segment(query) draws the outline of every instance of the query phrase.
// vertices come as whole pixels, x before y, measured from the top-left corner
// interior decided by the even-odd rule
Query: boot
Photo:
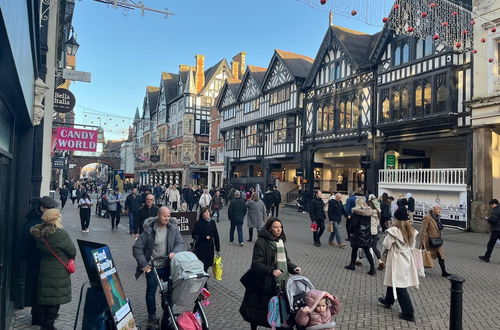
[[[442,271],[442,277],[447,277],[451,275],[451,274],[447,272],[445,267],[445,263],[444,259],[438,258],[438,260],[440,267]]]
[[[350,270],[355,270],[355,265],[351,263],[351,264],[348,265],[344,267],[345,269]]]

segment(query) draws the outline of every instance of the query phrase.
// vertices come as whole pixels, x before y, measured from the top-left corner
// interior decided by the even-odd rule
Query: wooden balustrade
[[[409,184],[450,185],[466,185],[466,169],[462,168],[450,168],[446,169],[406,169],[384,170],[379,170],[379,183]]]

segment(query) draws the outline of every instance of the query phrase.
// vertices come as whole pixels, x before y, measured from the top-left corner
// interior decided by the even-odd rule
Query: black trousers
[[[377,245],[379,240],[379,236],[378,234],[376,235],[372,235],[372,248],[375,254],[378,259],[381,259],[381,255],[380,250],[379,252]]]
[[[346,225],[347,239],[345,240],[350,240],[350,220],[347,216],[346,219]]]
[[[317,231],[313,232],[313,237],[314,243],[320,243],[320,239],[325,230],[325,221],[323,220],[316,220],[314,221],[317,225],[318,226]]]
[[[369,250],[369,247],[364,247],[362,248],[370,264],[371,269],[372,271],[375,267],[374,268],[374,263],[372,255]],[[351,258],[351,260],[350,265],[354,265],[355,262],[357,258],[358,247],[352,247]]]
[[[63,209],[66,203],[67,199],[61,199],[61,209]]]
[[[407,288],[396,288],[397,298],[403,314],[407,316],[414,316],[414,311],[411,300]],[[390,305],[394,304],[395,300],[393,293],[393,287],[388,286],[387,288],[386,295],[384,299],[386,304]]]
[[[279,207],[280,203],[273,203],[273,204],[271,211],[272,214],[270,215],[273,216],[277,218],[279,215]]]
[[[498,239],[500,239],[500,231],[494,231],[492,232],[491,233],[490,238],[487,245],[487,250],[485,254],[485,258],[490,259],[492,252]]]
[[[41,330],[54,330],[54,323],[58,315],[58,313],[60,305],[40,305],[41,311]]]
[[[80,208],[79,215],[80,215],[81,225],[81,229],[84,230],[88,229],[90,221],[91,214],[91,210],[90,207],[88,208]]]
[[[110,217],[111,217],[111,221],[112,229],[113,229],[119,225],[120,221],[120,215],[119,211],[109,211]]]

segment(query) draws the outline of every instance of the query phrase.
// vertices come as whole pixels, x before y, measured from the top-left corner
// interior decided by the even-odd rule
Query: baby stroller
[[[295,316],[298,310],[302,307],[307,306],[305,298],[308,291],[316,289],[309,279],[304,276],[300,275],[293,275],[288,278],[286,285],[286,293],[287,299],[289,306],[288,305],[289,312],[287,320],[287,324],[292,327],[297,326],[298,329],[306,329],[296,325]]]
[[[163,282],[158,275],[156,268],[153,267],[153,271],[158,282],[160,291],[162,311],[159,330],[179,330],[177,318],[181,313],[174,313],[174,305],[179,312],[192,311],[199,323],[201,323],[201,328],[205,330],[209,329],[207,318],[201,304],[202,297],[201,292],[208,279],[209,275],[204,271],[203,264],[193,252],[178,252],[170,262],[170,277],[167,282]]]

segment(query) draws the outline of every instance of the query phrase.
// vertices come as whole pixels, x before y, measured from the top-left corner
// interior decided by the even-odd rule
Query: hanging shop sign
[[[52,160],[52,168],[57,169],[63,169],[64,167],[64,161],[65,161],[64,157],[53,157]]]
[[[56,137],[55,141],[56,145],[56,150],[84,151],[95,152],[97,148],[97,141],[98,131],[96,130],[77,129],[68,127],[58,127],[56,131]]]
[[[156,163],[160,161],[160,157],[161,156],[157,155],[154,154],[150,156],[150,160],[151,162]]]
[[[73,110],[74,106],[75,106],[76,102],[75,96],[69,90],[62,88],[57,88],[54,92],[54,111],[61,113],[67,113]]]

